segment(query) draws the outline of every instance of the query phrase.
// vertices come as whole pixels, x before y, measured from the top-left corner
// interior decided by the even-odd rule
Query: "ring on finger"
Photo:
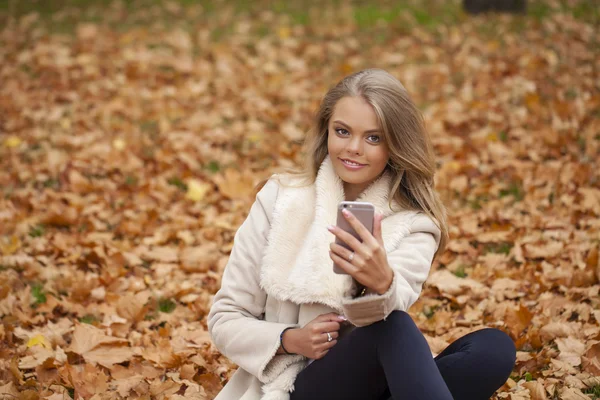
[[[355,252],[351,252],[348,258],[349,261],[352,262],[354,258]]]
[[[329,332],[327,332],[327,338],[328,336],[327,342],[331,342],[333,339]]]

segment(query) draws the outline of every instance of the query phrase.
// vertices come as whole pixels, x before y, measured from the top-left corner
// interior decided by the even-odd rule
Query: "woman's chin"
[[[343,173],[338,173],[338,175],[342,181],[348,184],[361,184],[365,183],[366,179],[362,176],[358,174],[354,173],[349,173],[345,171],[341,172]]]

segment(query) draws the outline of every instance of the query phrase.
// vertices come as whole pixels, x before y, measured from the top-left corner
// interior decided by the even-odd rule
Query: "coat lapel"
[[[332,267],[333,263],[328,254],[330,244],[336,237],[325,228],[329,225],[335,225],[337,217],[337,205],[344,200],[343,183],[334,171],[330,157],[327,156],[319,169],[315,183],[309,186],[299,187],[280,186],[278,197],[275,203],[270,231],[261,269],[261,287],[270,295],[282,301],[291,301],[298,304],[309,303],[321,303],[341,312],[341,298],[349,295],[352,288],[352,280],[350,276],[334,274]],[[408,232],[410,216],[416,213],[412,211],[395,212],[388,206],[388,196],[390,188],[390,174],[386,171],[363,192],[356,201],[369,201],[375,206],[376,212],[383,213],[382,234],[386,251],[393,249]],[[399,210],[398,204],[392,201],[393,208]]]

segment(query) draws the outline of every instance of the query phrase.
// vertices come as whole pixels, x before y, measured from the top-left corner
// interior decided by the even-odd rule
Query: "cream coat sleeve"
[[[388,253],[388,262],[394,271],[394,278],[388,291],[382,295],[370,294],[357,298],[343,298],[343,308],[344,314],[354,326],[365,326],[386,318],[394,310],[406,311],[418,298],[430,270],[434,255],[439,245],[440,239],[440,230],[429,217],[423,214],[417,214],[410,225],[409,232],[396,249]]]
[[[275,355],[279,347],[279,337],[284,328],[295,325],[267,322],[261,319],[265,310],[266,294],[260,287],[259,282],[261,260],[268,235],[273,206],[278,192],[278,184],[270,179],[259,193],[247,217],[234,236],[234,245],[223,275],[221,288],[215,296],[208,318],[208,329],[214,343],[221,352],[239,366],[265,383],[273,379],[279,371],[273,371],[269,364],[272,359],[290,358],[285,364],[291,363],[300,356]]]

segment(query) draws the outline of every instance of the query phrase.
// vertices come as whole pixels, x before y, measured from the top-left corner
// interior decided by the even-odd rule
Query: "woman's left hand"
[[[384,217],[380,214],[375,214],[374,219],[373,234],[349,211],[343,209],[343,214],[362,240],[362,243],[349,233],[335,226],[329,226],[328,230],[349,246],[352,250],[349,250],[342,246],[333,242],[330,245],[330,257],[340,268],[353,277],[356,281],[379,294],[385,293],[389,288],[393,280],[394,273],[388,263],[381,232],[381,222]],[[352,251],[354,251],[354,256],[349,262]]]

